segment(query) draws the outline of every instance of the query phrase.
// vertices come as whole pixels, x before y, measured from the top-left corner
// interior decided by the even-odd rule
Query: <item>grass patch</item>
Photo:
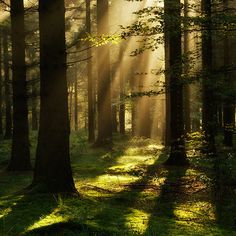
[[[21,195],[18,191],[29,185],[32,179],[32,173],[6,173],[4,168],[10,154],[10,142],[0,142],[0,163],[2,163],[2,170],[0,174],[0,236],[33,235],[64,235],[68,236],[79,235],[134,235],[153,236],[162,235],[236,235],[235,226],[235,190],[232,185],[236,171],[235,159],[228,154],[234,151],[222,151],[222,157],[229,155],[224,165],[221,165],[221,171],[231,169],[227,173],[230,179],[227,185],[231,187],[232,192],[226,196],[223,188],[220,196],[215,196],[215,178],[213,161],[200,155],[201,141],[200,135],[196,134],[189,138],[188,147],[188,154],[191,164],[190,168],[167,168],[161,164],[167,157],[167,152],[156,140],[136,138],[115,138],[113,150],[96,149],[87,144],[86,138],[83,132],[71,134],[71,158],[75,182],[81,197],[72,198],[52,195]],[[32,154],[35,153],[36,139],[36,134],[31,135]]]

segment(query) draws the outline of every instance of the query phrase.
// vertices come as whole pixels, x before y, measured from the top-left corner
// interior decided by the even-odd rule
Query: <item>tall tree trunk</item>
[[[92,62],[92,53],[91,44],[89,41],[87,44],[88,48],[87,53],[87,57],[90,58],[87,62],[87,67],[88,87],[88,141],[92,144],[95,140],[95,95],[94,97],[95,92],[94,85],[95,81],[93,78],[92,71],[93,67]],[[91,0],[86,0],[86,30],[88,34],[91,34]]]
[[[130,87],[131,93],[134,93],[138,91],[138,86],[136,70],[139,66],[138,58],[136,57],[129,67],[130,67],[129,73],[127,77],[129,78]],[[131,122],[132,136],[134,136],[138,135],[137,119],[138,115],[138,108],[137,110],[138,104],[138,98],[133,97],[131,101]]]
[[[213,70],[212,59],[212,35],[211,28],[212,24],[211,19],[212,15],[211,10],[212,9],[211,4],[211,0],[202,0],[202,11],[205,17],[206,17],[205,22],[203,25],[202,40],[202,66],[203,72],[202,91],[203,95],[202,100],[202,124],[203,130],[205,134],[205,138],[207,145],[207,152],[211,153],[215,153],[215,140],[216,130],[215,128],[217,124],[217,113],[216,100],[214,84],[212,70]]]
[[[223,106],[222,108],[222,103],[221,101],[218,105],[218,126],[221,131],[223,127],[223,108],[222,110]]]
[[[166,25],[168,33],[169,41],[169,62],[170,72],[169,76],[170,94],[170,133],[171,149],[170,156],[166,163],[168,165],[183,165],[187,164],[185,148],[184,135],[183,95],[183,85],[181,80],[182,68],[182,63],[181,40],[181,22],[180,18],[181,12],[181,5],[180,0],[166,0],[164,4],[168,4],[168,11],[166,14],[171,12],[171,17],[174,17],[170,20],[166,20]]]
[[[4,137],[3,136],[3,84],[2,67],[2,30],[0,27],[0,138]]]
[[[117,113],[118,111],[117,106],[118,105],[114,104],[112,106],[112,131],[113,133],[117,133],[118,131],[118,126]],[[117,93],[113,91],[113,94],[114,97],[113,98],[115,102],[117,99],[117,97],[114,93]]]
[[[75,93],[74,91],[74,123],[75,131],[78,131],[78,84],[77,71],[77,67],[75,70],[75,76],[74,89]]]
[[[98,135],[96,143],[98,146],[105,144],[111,144],[112,140],[112,122],[111,99],[111,90],[110,67],[110,54],[109,45],[104,45],[99,47],[98,48],[98,70],[97,93],[98,115]],[[97,0],[97,21],[98,35],[104,35],[102,34],[109,35],[109,5],[108,0]]]
[[[31,99],[32,115],[32,130],[34,131],[38,130],[38,108],[37,110],[38,105],[38,101],[37,96],[38,98],[38,93],[37,84],[34,82],[32,82],[32,95]]]
[[[9,57],[8,40],[9,38],[7,29],[4,29],[3,34],[3,55],[4,73],[4,78],[5,96],[5,130],[4,139],[11,139],[12,137],[12,118],[11,99],[11,88],[10,84],[9,65]]]
[[[131,124],[132,136],[135,136],[137,133],[137,126],[136,122],[137,116],[137,99],[135,98],[132,99],[131,108]],[[135,84],[136,80],[135,79],[135,75],[132,75],[130,78],[130,82],[131,92],[134,92],[135,90],[135,86],[136,88]]]
[[[170,70],[169,59],[169,49],[170,51],[169,44],[169,35],[168,22],[168,17],[171,13],[169,7],[169,3],[165,2],[164,3],[164,12],[165,16],[164,33],[164,41],[165,61],[165,82],[166,86],[165,99],[165,123],[165,134],[164,145],[166,146],[170,146],[170,95],[169,91],[170,83],[169,73],[168,71]]]
[[[224,100],[223,109],[223,114],[224,138],[224,144],[227,146],[232,147],[233,145],[233,136],[235,125],[235,101],[233,96],[229,95],[228,94]],[[232,89],[230,88],[234,86],[234,78],[231,71],[229,73],[228,69],[232,64],[230,52],[230,45],[231,41],[229,36],[227,30],[226,35],[224,41],[224,59],[225,77],[225,81],[227,89]],[[225,12],[228,12],[228,0],[224,0],[223,3],[224,8]]]
[[[68,92],[69,90],[69,123],[70,127],[71,127],[73,123],[72,122],[74,117],[73,116],[73,82],[71,82],[68,87],[69,87]]]
[[[119,116],[119,130],[120,134],[124,135],[125,133],[125,105],[124,100],[125,90],[125,86],[124,69],[124,53],[123,55],[124,47],[124,42],[121,42],[119,54],[120,68],[119,74],[120,92],[120,99]]]
[[[69,143],[69,136],[70,132],[68,112],[68,95],[66,75],[66,57],[65,34],[65,13],[64,0],[56,0],[52,1],[44,0],[39,0],[39,16],[40,38],[40,72],[41,84],[40,99],[41,103],[40,118],[40,122],[36,160],[33,182],[31,187],[37,191],[56,193],[63,192],[74,192],[76,191],[73,180],[70,162]]]
[[[139,136],[150,138],[151,136],[151,123],[152,125],[151,118],[151,98],[147,96],[143,96],[139,98],[139,107],[141,112],[138,113],[139,117],[139,126],[138,124],[139,132]],[[140,68],[141,76],[139,82],[139,86],[140,92],[146,92],[149,88],[149,80],[150,80],[146,74],[148,74],[149,56],[149,55],[145,53],[146,54],[141,55],[141,63]]]
[[[25,50],[26,45],[25,44],[24,16],[24,5],[23,0],[10,0],[11,8],[11,27],[12,49],[12,68],[13,102],[13,127],[12,146],[12,150],[10,162],[7,168],[10,171],[15,171],[30,170],[31,168],[30,158],[29,139],[28,112],[26,78]]]
[[[113,63],[110,70],[111,70],[111,88],[112,104],[112,108],[111,106],[112,112],[112,131],[113,133],[117,133],[118,131],[118,107],[117,103],[119,99],[119,90],[116,76],[117,76],[116,70],[118,66],[116,63]]]
[[[139,101],[137,102],[138,108],[138,123],[137,127],[138,135],[142,137],[150,138],[151,134],[151,101],[150,97],[145,96],[141,96],[137,99]],[[139,65],[138,67],[140,71],[140,75],[138,79],[138,91],[141,92],[145,92],[150,89],[149,88],[149,77],[147,76],[148,72],[149,60],[149,56],[146,52],[140,56],[139,61]]]
[[[191,128],[190,109],[190,86],[189,84],[185,84],[184,91],[184,108],[185,126],[185,132],[187,133],[191,132]],[[185,23],[184,40],[184,53],[186,57],[186,60],[184,66],[184,72],[187,79],[189,72],[189,55],[188,55],[190,51],[189,38],[189,34],[187,30],[187,23]],[[187,18],[189,14],[189,9],[188,11],[189,6],[189,2],[190,1],[186,0],[184,2],[184,17]]]

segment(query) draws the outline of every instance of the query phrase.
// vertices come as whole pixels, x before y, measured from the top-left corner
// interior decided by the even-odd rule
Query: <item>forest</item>
[[[186,236],[236,236],[236,130],[235,126],[236,78],[236,0],[0,0],[0,236]]]

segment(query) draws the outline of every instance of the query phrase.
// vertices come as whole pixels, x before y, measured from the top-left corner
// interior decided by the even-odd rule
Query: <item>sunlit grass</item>
[[[137,232],[141,234],[145,232],[148,226],[148,220],[150,216],[150,214],[143,211],[132,208],[130,209],[130,213],[125,216],[126,222],[126,226],[129,230],[130,231]]]
[[[234,235],[235,231],[231,229],[227,229],[217,224],[217,208],[212,198],[212,174],[200,168],[202,161],[196,162],[197,157],[190,157],[195,164],[186,170],[180,172],[175,168],[169,169],[161,165],[166,156],[166,152],[159,143],[151,139],[127,138],[123,140],[117,137],[114,142],[113,150],[91,148],[86,142],[86,137],[81,133],[73,133],[71,137],[71,156],[75,182],[80,195],[78,198],[66,198],[59,196],[36,195],[32,196],[23,196],[13,193],[27,186],[31,181],[31,173],[17,174],[7,174],[4,170],[1,174],[0,189],[0,235],[6,236],[11,235],[17,235],[24,232],[28,235],[41,235],[36,232],[54,232],[47,235],[55,235],[63,229],[64,235],[99,235],[98,231],[104,233],[100,235],[141,235],[145,236],[168,235]],[[229,195],[224,202],[234,209],[233,198],[229,201]],[[223,205],[226,217],[232,217],[233,212],[228,211]],[[8,156],[8,147],[5,143],[4,151]],[[231,163],[232,158],[228,157],[227,163]],[[35,140],[30,140],[34,147]],[[31,139],[37,138],[34,134]]]
[[[55,209],[51,214],[45,216],[41,216],[39,220],[32,225],[26,229],[26,231],[30,231],[35,229],[38,228],[51,225],[54,224],[63,222],[67,222],[69,218],[68,216],[64,215],[60,215],[60,208],[57,208],[59,209]]]
[[[177,205],[174,211],[175,216],[180,220],[192,221],[196,223],[203,223],[207,221],[209,222],[211,221],[212,223],[215,219],[214,211],[214,207],[212,203],[205,201],[200,201],[198,202],[187,202],[180,204]]]

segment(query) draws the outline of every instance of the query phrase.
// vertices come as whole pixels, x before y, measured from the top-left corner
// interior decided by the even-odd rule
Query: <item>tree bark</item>
[[[26,78],[25,51],[25,41],[24,18],[24,5],[23,0],[10,0],[11,8],[11,28],[12,50],[12,71],[13,105],[13,125],[12,148],[11,157],[10,162],[7,168],[10,171],[23,171],[31,169],[30,157],[29,140],[28,113]]]
[[[169,18],[170,16],[169,14],[171,11],[172,21],[166,20],[166,29],[168,33],[169,43],[169,66],[170,70],[169,74],[170,98],[170,134],[171,150],[169,158],[165,164],[170,165],[186,165],[187,163],[185,148],[184,133],[184,127],[183,94],[183,84],[181,80],[182,68],[182,63],[181,40],[181,22],[180,18],[181,12],[181,5],[180,0],[166,0],[164,4],[167,4],[168,11],[166,13]]]
[[[56,0],[52,1],[44,0],[39,0],[39,16],[40,38],[40,72],[41,84],[40,99],[41,103],[40,118],[40,122],[36,160],[33,182],[31,186],[36,191],[55,193],[64,192],[72,193],[76,191],[73,180],[70,162],[69,143],[69,136],[70,132],[68,112],[68,98],[66,74],[66,57],[65,34],[65,13],[64,0]]]
[[[111,90],[110,67],[110,54],[109,45],[103,45],[98,47],[98,70],[97,93],[98,115],[98,135],[96,143],[98,146],[102,146],[106,144],[110,145],[112,141],[112,122],[111,99]],[[108,0],[97,0],[97,23],[98,35],[109,35],[109,7]]]
[[[11,139],[12,137],[12,118],[11,99],[11,88],[10,84],[11,84],[10,80],[9,69],[9,56],[8,41],[9,37],[8,34],[8,30],[5,28],[3,32],[3,57],[4,71],[4,75],[5,99],[5,130],[4,139]]]

